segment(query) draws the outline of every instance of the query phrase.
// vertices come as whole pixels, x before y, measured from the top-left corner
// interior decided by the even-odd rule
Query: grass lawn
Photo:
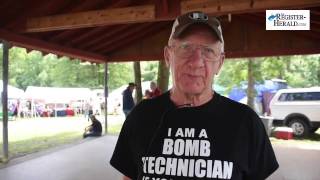
[[[82,139],[82,135],[84,128],[91,124],[88,120],[81,116],[77,117],[69,117],[47,118],[41,118],[19,119],[12,121],[8,122],[9,150],[9,157],[10,159],[22,156],[54,147],[79,141]],[[124,118],[121,116],[108,116],[108,133],[113,134],[119,134]],[[2,143],[2,123],[0,120],[0,148],[0,159],[3,155]],[[104,117],[98,117],[98,118],[104,127]]]
[[[44,150],[66,144],[75,143],[73,142],[81,141],[84,128],[91,123],[83,117],[60,117],[58,118],[43,118],[21,119],[13,121],[9,121],[8,125],[9,139],[9,157],[10,159],[26,155],[32,153]],[[315,148],[320,149],[320,129],[316,133],[304,138],[295,138],[291,140],[285,140],[277,139],[274,137],[270,137],[271,142],[273,145],[298,146],[304,148]],[[124,116],[118,116],[108,115],[108,134],[118,134],[120,131],[124,120]],[[0,162],[3,155],[2,142],[2,122],[0,120]],[[104,127],[104,117],[97,117],[103,125]]]

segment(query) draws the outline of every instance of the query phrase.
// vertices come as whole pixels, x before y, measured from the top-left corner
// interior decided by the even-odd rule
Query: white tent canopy
[[[92,95],[91,90],[88,88],[66,88],[46,87],[42,87],[28,86],[25,92],[25,99],[41,100],[45,101],[47,103],[68,103],[71,101],[75,101],[82,100],[86,101],[90,99]]]
[[[10,85],[8,85],[8,98],[11,99],[22,99],[24,96],[24,92],[23,90]],[[3,83],[1,79],[0,81],[0,90],[2,93],[3,89]]]

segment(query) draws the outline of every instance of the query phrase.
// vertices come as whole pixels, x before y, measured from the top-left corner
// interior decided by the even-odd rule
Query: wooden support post
[[[105,104],[104,106],[105,108],[105,134],[109,133],[108,132],[108,125],[107,121],[108,123],[107,119],[108,109],[107,105],[108,89],[108,63],[106,63],[108,62],[104,63],[104,88]]]
[[[140,61],[137,61],[133,63],[134,70],[134,74],[136,87],[136,104],[138,104],[142,99],[142,93],[141,78],[141,74]]]
[[[6,41],[2,41],[3,53],[3,63],[2,67],[3,71],[3,81],[2,100],[2,108],[3,116],[2,114],[3,128],[3,153],[4,153],[2,162],[8,162],[9,158],[9,154],[8,137],[8,91],[7,93],[8,85],[8,69],[9,47],[9,43]]]

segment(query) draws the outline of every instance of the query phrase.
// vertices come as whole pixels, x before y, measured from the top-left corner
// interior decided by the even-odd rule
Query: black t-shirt
[[[230,100],[216,93],[210,101],[203,105],[196,107],[176,107],[170,99],[169,91],[157,98],[143,101],[137,106],[133,110],[127,118],[123,126],[114,152],[110,162],[112,166],[131,179],[142,179],[146,180],[151,179],[168,180],[175,179],[218,179],[247,180],[256,180],[265,179],[279,167],[268,137],[261,121],[254,111],[253,111],[245,105]]]
[[[92,132],[98,133],[102,133],[102,127],[101,123],[97,120],[93,120],[92,123],[91,127],[92,125]]]

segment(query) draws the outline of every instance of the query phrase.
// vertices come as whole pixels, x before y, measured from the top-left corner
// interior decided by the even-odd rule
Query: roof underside
[[[61,0],[50,1],[36,0],[32,1],[24,0],[16,1],[4,0],[0,6],[0,39],[8,41],[13,45],[27,48],[27,50],[39,50],[45,53],[52,53],[62,56],[67,56],[87,61],[100,63],[118,61],[159,60],[163,59],[163,48],[167,43],[173,19],[179,14],[195,10],[201,10],[209,14],[218,16],[221,21],[225,40],[226,57],[252,57],[278,55],[307,54],[313,54],[320,53],[320,0],[239,0],[235,1],[229,0],[122,0],[92,0],[88,1],[76,0],[71,1]],[[265,31],[265,9],[310,9],[311,31]]]

